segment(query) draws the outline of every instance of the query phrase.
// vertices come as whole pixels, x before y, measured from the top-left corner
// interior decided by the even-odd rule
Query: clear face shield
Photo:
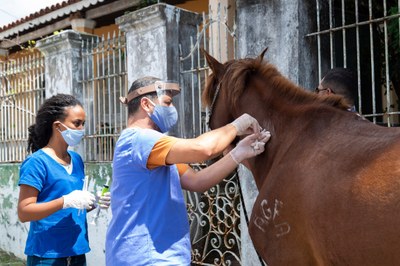
[[[120,101],[124,104],[127,104],[132,100],[142,95],[148,94],[153,92],[157,92],[157,97],[160,104],[164,101],[166,96],[172,97],[176,95],[180,92],[179,84],[171,81],[157,81],[154,83],[137,89],[131,92],[126,96],[128,97],[120,97]]]
[[[153,84],[157,94],[158,102],[153,111],[150,115],[150,117],[156,125],[157,125],[161,132],[165,133],[169,131],[177,122],[178,116],[176,108],[172,104],[171,98],[179,92],[179,87],[177,83],[157,81]]]
[[[154,84],[154,88],[157,94],[157,96],[159,104],[161,104],[165,101],[167,97],[172,97],[176,95],[180,92],[179,84],[169,81],[156,81]]]

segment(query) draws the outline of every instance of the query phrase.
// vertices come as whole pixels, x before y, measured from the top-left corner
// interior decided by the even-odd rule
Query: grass
[[[4,251],[0,250],[0,266],[24,266],[26,265],[25,261],[22,260],[18,258],[12,254],[10,254]]]

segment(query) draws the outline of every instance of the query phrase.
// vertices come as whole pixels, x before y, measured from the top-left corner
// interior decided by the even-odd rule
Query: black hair
[[[77,105],[82,106],[82,105],[74,96],[65,94],[58,94],[46,100],[40,107],[36,115],[35,124],[32,124],[28,129],[29,133],[27,151],[32,153],[46,146],[48,143],[52,134],[52,126],[55,121],[59,120],[63,121],[67,115],[66,112],[66,108],[73,107]]]
[[[135,90],[152,84],[156,82],[156,81],[160,81],[160,79],[155,77],[150,76],[146,76],[138,79],[133,82],[128,92],[128,94]],[[138,109],[140,105],[140,102],[143,97],[147,97],[154,98],[157,94],[155,91],[154,92],[148,93],[140,96],[132,100],[128,103],[128,115],[134,114]]]
[[[334,68],[329,70],[323,78],[320,84],[325,88],[329,88],[335,93],[343,96],[352,104],[354,104],[354,96],[357,89],[357,81],[352,71],[348,69],[344,68]]]

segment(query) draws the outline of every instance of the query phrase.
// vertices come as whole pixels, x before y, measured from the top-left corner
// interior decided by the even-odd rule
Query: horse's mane
[[[217,76],[213,73],[211,74],[203,94],[203,101],[207,106],[211,106],[215,91],[211,88],[215,88],[219,85],[229,89],[229,93],[227,95],[227,99],[230,104],[235,106],[245,89],[251,77],[261,78],[263,82],[274,88],[285,100],[296,103],[301,103],[313,101],[346,110],[349,106],[343,97],[336,95],[321,97],[306,90],[296,85],[280,73],[275,66],[258,57],[254,59],[249,58],[229,61],[223,65],[225,72],[222,78]]]

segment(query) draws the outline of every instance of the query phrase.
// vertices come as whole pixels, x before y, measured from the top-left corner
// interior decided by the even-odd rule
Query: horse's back
[[[250,228],[250,233],[257,249],[262,251],[265,260],[271,265],[395,265],[400,262],[400,234],[398,228],[400,217],[400,137],[400,129],[390,129],[364,124],[356,139],[351,139],[351,145],[337,146],[327,144],[321,148],[318,154],[307,151],[307,146],[291,155],[287,155],[287,165],[275,165],[267,177],[254,206]],[[352,130],[346,133],[331,136],[332,143],[351,134]],[[310,159],[311,153],[315,158]]]

